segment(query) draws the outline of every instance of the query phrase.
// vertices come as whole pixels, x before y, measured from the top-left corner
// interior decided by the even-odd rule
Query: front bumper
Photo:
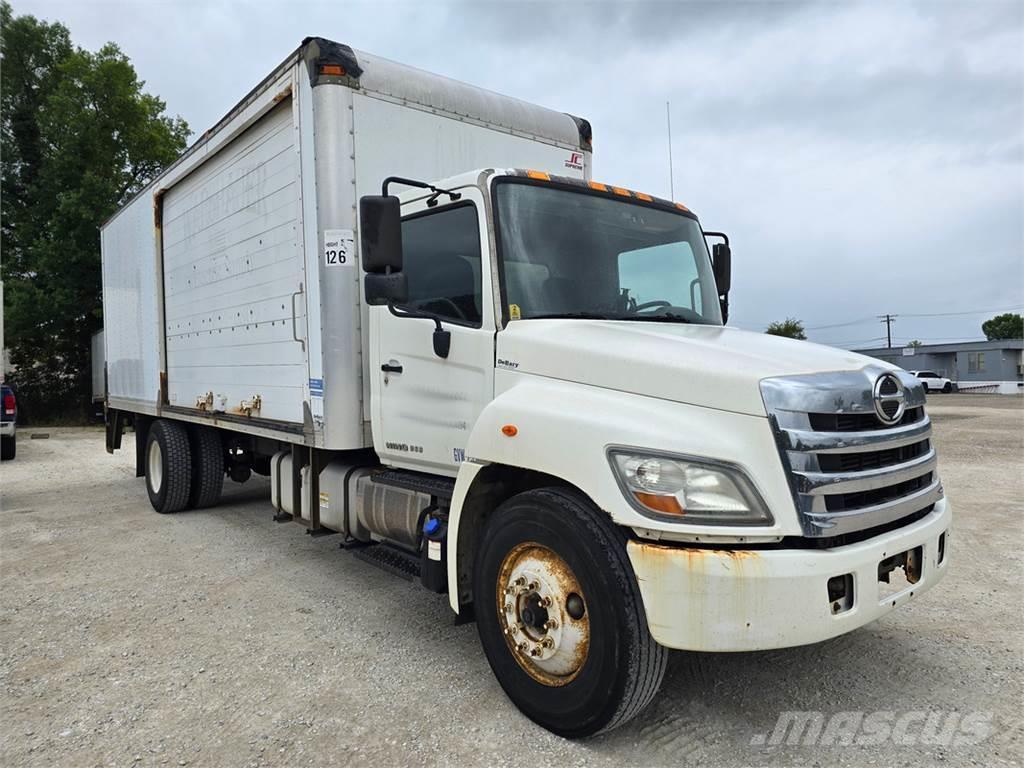
[[[940,499],[928,516],[909,526],[851,545],[831,549],[741,550],[697,549],[631,540],[627,549],[641,592],[651,634],[658,643],[671,648],[698,651],[747,651],[796,646],[825,640],[872,622],[935,585],[945,574],[949,565],[952,512],[947,499]],[[923,551],[920,579],[897,593],[883,596],[878,579],[879,561],[920,546]],[[835,614],[826,588],[829,578],[851,574],[854,597],[850,606]],[[938,562],[939,536],[945,532],[944,560]]]

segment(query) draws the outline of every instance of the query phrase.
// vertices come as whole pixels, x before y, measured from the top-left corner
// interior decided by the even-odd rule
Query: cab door
[[[385,464],[455,476],[464,457],[468,437],[481,411],[493,396],[495,327],[490,287],[490,266],[482,195],[476,187],[461,188],[461,199],[448,203],[443,195],[432,208],[422,199],[402,206],[403,271],[406,275],[409,300],[403,307],[369,307],[370,319],[372,426],[375,450]],[[447,357],[438,356],[434,347],[435,319],[405,315],[403,309],[433,316],[451,337]]]

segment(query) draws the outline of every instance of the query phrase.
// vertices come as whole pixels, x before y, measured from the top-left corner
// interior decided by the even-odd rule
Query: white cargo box
[[[364,194],[377,194],[387,175],[436,180],[477,168],[521,166],[590,178],[590,129],[586,121],[362,53],[321,38],[310,38],[170,167],[101,228],[108,401],[110,407],[138,413],[211,421],[243,431],[334,450],[370,446],[363,348],[366,327],[357,249],[357,201]]]

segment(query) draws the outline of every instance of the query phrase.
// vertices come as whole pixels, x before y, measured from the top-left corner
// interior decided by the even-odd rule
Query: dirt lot
[[[507,701],[486,664],[473,625],[453,626],[446,600],[339,551],[336,537],[312,539],[298,525],[273,523],[265,480],[230,486],[224,505],[212,510],[160,517],[149,508],[143,481],[134,479],[131,436],[116,456],[105,454],[100,430],[49,430],[49,439],[29,439],[32,429],[21,432],[18,459],[0,467],[3,590],[0,596],[0,765],[106,765],[525,765],[898,765],[1012,765],[1024,761],[1022,721],[1022,545],[1024,541],[1024,403],[1020,398],[939,394],[930,398],[943,479],[957,516],[952,544],[953,570],[941,585],[895,614],[847,636],[810,647],[751,654],[674,654],[661,694],[652,707],[626,728],[582,743],[567,742],[535,727]],[[970,714],[991,725],[992,735],[964,744],[909,735],[844,746],[764,745],[782,711],[824,712]]]

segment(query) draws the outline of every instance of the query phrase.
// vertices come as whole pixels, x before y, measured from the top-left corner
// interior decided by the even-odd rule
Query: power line
[[[964,311],[936,313],[901,313],[901,317],[936,317],[959,316],[1003,312],[1020,309],[1024,309],[1024,304],[1008,307],[983,309]],[[882,320],[883,315],[864,317],[844,322],[815,326],[806,326],[804,330],[823,330],[849,326],[872,321],[877,317]]]
[[[1011,310],[1024,308],[1024,305],[1018,305],[1000,309],[986,309],[957,312],[935,313],[904,313],[903,317],[935,317],[958,316],[977,314],[986,314],[992,312],[1003,312]]]

